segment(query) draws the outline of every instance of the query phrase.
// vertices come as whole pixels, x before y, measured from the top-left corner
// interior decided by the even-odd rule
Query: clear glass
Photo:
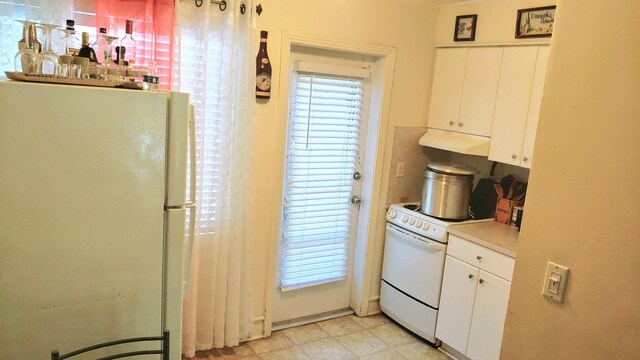
[[[15,72],[20,72],[28,75],[32,75],[36,74],[37,68],[37,54],[32,48],[29,38],[29,27],[35,23],[30,21],[20,20],[15,20],[23,24],[23,31],[25,43],[25,47],[18,51],[14,59]]]
[[[75,30],[63,29],[59,29],[64,33],[65,47],[65,54],[73,56],[77,56],[82,44],[80,40],[76,35]]]
[[[52,35],[53,29],[60,28],[56,25],[50,24],[38,24],[37,27],[43,30],[43,51],[37,55],[37,74],[44,76],[57,76],[59,71],[58,56],[59,55],[52,50]]]
[[[113,41],[119,39],[115,36],[110,36],[106,35],[102,38],[107,42],[107,50],[104,51],[105,58],[102,64],[98,67],[97,72],[97,78],[102,79],[107,81],[110,69],[112,73],[118,69],[118,65],[113,61],[112,57]]]
[[[109,58],[111,58],[111,54],[112,50],[111,43],[104,38],[108,35],[101,33],[99,33],[95,41],[90,45],[94,50],[96,54],[97,59],[99,63],[103,63],[107,57],[107,53],[109,53]]]

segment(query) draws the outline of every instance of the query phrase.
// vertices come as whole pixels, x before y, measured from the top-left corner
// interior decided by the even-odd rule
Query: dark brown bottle
[[[83,32],[82,35],[82,46],[79,51],[77,57],[83,57],[88,58],[90,62],[95,63],[97,63],[97,57],[95,52],[93,48],[89,47],[89,35],[87,32]]]
[[[256,98],[269,99],[271,94],[271,89],[272,69],[267,51],[267,41],[268,31],[261,31],[261,35],[259,51],[256,60]]]

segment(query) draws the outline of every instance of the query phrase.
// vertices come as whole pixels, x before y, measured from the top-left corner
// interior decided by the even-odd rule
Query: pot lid
[[[428,164],[427,169],[435,171],[441,173],[455,175],[473,175],[479,173],[479,171],[472,167],[458,164],[450,163],[433,162]]]

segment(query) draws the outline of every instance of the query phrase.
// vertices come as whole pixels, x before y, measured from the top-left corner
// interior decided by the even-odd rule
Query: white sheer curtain
[[[14,58],[18,50],[18,41],[23,37],[23,26],[14,20],[31,20],[42,23],[48,23],[60,25],[64,25],[67,19],[73,19],[74,9],[73,0],[0,0],[0,77],[5,76],[4,71],[14,71]],[[53,48],[58,52],[64,49],[64,45],[61,32],[56,32],[53,37]],[[38,40],[42,43],[41,33],[39,31],[38,36]]]
[[[247,10],[244,15],[240,14],[240,1],[228,0],[225,12],[205,0],[199,9],[192,1],[176,2],[175,49],[172,90],[190,92],[196,115],[197,173],[197,220],[191,271],[191,285],[185,300],[183,315],[183,352],[188,356],[193,356],[195,351],[236,345],[250,333],[250,319],[248,287],[247,241],[252,170],[252,139],[255,72],[254,67],[255,55],[250,42],[253,6],[250,0],[243,1]]]

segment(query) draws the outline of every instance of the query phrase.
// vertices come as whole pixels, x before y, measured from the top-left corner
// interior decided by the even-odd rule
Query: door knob
[[[351,202],[352,204],[356,204],[357,205],[361,203],[361,198],[355,195],[354,194],[351,198]]]
[[[362,179],[361,178],[361,173],[359,172],[355,172],[353,175],[353,179],[356,180]]]

